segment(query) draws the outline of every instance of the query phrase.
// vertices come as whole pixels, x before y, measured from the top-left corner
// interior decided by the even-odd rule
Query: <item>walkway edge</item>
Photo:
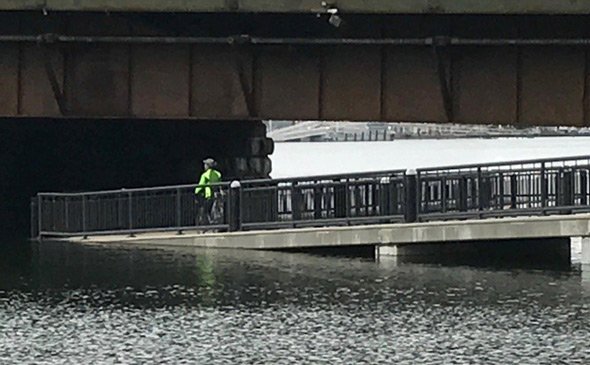
[[[173,233],[153,233],[139,234],[134,237],[119,235],[89,237],[85,239],[78,237],[63,239],[70,242],[104,244],[115,243],[126,243],[139,246],[168,246],[251,249],[283,249],[361,245],[388,245],[399,244],[467,241],[584,236],[590,236],[590,214],[585,214],[504,218],[477,220],[451,221],[404,224],[388,224],[344,227],[330,227],[219,233],[186,232],[181,235]]]

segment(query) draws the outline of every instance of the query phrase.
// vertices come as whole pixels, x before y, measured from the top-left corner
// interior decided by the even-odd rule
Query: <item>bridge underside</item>
[[[366,120],[586,126],[590,124],[589,73],[590,16],[406,15],[341,15],[342,24],[338,27],[331,25],[326,15],[300,14],[264,14],[52,13],[9,12],[0,14],[0,115],[6,117],[74,117],[248,120],[275,119],[310,120]]]
[[[325,1],[319,0],[233,0],[179,0],[1,0],[0,9],[10,10],[83,11],[114,12],[119,11],[152,12],[249,12],[272,13],[276,12],[287,13],[318,13],[326,10],[324,3],[332,5],[337,3],[339,9],[348,13],[404,14],[419,13],[510,14],[587,14],[590,8],[586,1],[522,0],[517,1],[511,0],[444,0],[428,1],[406,0],[340,0],[336,1],[332,0]]]

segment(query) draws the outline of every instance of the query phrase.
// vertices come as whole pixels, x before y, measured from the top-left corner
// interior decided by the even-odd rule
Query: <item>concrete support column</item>
[[[381,267],[386,268],[391,268],[396,267],[399,263],[398,264],[399,256],[398,245],[375,245],[375,260]]]
[[[586,293],[590,293],[590,237],[580,237],[581,261],[581,281],[582,287]]]
[[[375,248],[375,256],[378,258],[385,256],[390,257],[395,257],[399,255],[398,246],[396,245],[376,245]]]
[[[582,237],[581,240],[581,261],[582,265],[590,265],[590,237]]]

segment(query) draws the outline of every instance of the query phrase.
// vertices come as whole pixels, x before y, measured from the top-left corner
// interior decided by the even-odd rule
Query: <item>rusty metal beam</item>
[[[588,121],[587,91],[584,84],[589,78],[584,56],[588,47],[561,47],[552,42],[548,47],[506,45],[452,47],[451,38],[422,38],[419,43],[405,46],[379,45],[368,39],[366,44],[344,46],[327,44],[300,46],[254,44],[251,37],[239,37],[228,44],[176,44],[61,43],[53,38],[46,36],[26,38],[40,43],[8,43],[0,45],[8,51],[0,53],[1,88],[4,98],[1,114],[5,116],[88,117],[246,120],[251,119],[423,121],[435,122],[567,125],[582,125]],[[520,51],[524,55],[520,67],[517,55]],[[157,42],[161,37],[150,37],[148,42]]]
[[[0,35],[0,42],[27,42],[34,43],[43,42],[49,37],[53,42],[70,43],[106,43],[129,44],[219,44],[231,45],[242,44],[265,45],[401,45],[427,45],[432,43],[432,40],[428,38],[409,38],[397,39],[391,38],[381,39],[359,38],[272,38],[243,36],[221,37],[181,37],[159,36],[70,36],[51,34],[36,35],[38,36],[22,35]]]
[[[375,46],[432,46],[436,41],[437,37],[416,38],[289,38],[275,38],[240,36],[224,37],[176,37],[154,36],[69,36],[53,34],[44,34],[36,36],[22,35],[0,35],[0,43],[16,43],[20,42],[31,43],[38,43],[49,42],[89,44],[95,43],[118,44],[200,44],[241,45],[245,44],[258,45],[278,45],[293,46],[302,45],[335,46],[342,45]],[[529,39],[523,38],[466,38],[448,37],[445,45],[451,46],[590,46],[590,38],[533,38]]]
[[[326,9],[321,0],[272,0],[133,0],[0,0],[0,10],[76,11],[149,12],[206,12],[210,13],[223,12],[288,13],[323,13]],[[340,0],[326,2],[330,4],[337,4],[339,11],[347,13],[382,14],[588,14],[590,10],[590,5],[587,1],[527,0],[446,0],[428,1],[406,0]]]

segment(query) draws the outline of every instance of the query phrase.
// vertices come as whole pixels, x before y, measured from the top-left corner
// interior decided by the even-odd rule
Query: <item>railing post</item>
[[[82,230],[83,238],[86,239],[87,237],[87,222],[86,203],[86,196],[84,195],[82,195]]]
[[[179,230],[182,225],[181,208],[181,191],[178,187],[176,190],[176,225]],[[180,229],[178,233],[181,233]]]
[[[124,199],[122,194],[116,194],[117,206],[117,226],[119,230],[124,230],[126,223],[125,225],[124,212]]]
[[[422,184],[421,182],[420,188],[423,193],[424,199],[424,201],[419,203],[423,208],[423,213],[427,213],[429,212],[430,196],[431,191],[430,190],[430,185],[429,183],[425,178]]]
[[[467,179],[464,175],[459,178],[458,189],[459,189],[458,194],[458,210],[462,212],[468,211],[467,210]]]
[[[478,196],[479,188],[479,176],[475,176],[477,177],[471,177],[467,180],[471,182],[471,186],[469,198],[467,206],[468,209],[474,209],[479,210],[479,194]]]
[[[574,202],[573,185],[573,179],[574,175],[573,170],[569,169],[568,170],[564,170],[560,173],[559,196],[560,194],[558,201],[560,206],[572,206]],[[563,213],[567,213],[570,211],[563,211]]]
[[[297,221],[301,219],[301,194],[296,182],[295,181],[292,185],[291,196],[292,218],[293,221]]]
[[[318,220],[322,218],[322,203],[323,193],[322,195],[323,190],[321,186],[315,186],[313,192],[314,190],[314,219]]]
[[[361,216],[362,202],[362,198],[359,185],[354,183],[354,187],[352,189],[351,197],[355,198],[354,199],[354,211],[355,211],[354,215],[352,213],[352,206],[350,206],[350,216],[356,216],[357,217]]]
[[[379,202],[380,212],[379,210],[381,216],[386,216],[391,214],[390,203],[390,177],[383,177],[380,179],[379,196]]]
[[[345,216],[346,218],[350,218],[352,215],[352,194],[353,194],[350,188],[349,180],[347,179],[344,184],[345,190],[345,196],[344,194],[345,200]],[[351,222],[347,219],[347,225]]]
[[[369,186],[371,186],[370,197],[370,213],[367,213],[373,216],[377,215],[378,209],[378,193],[379,189],[378,186],[380,186],[376,183],[374,183]]]
[[[68,197],[66,196],[65,195],[64,200],[65,222],[65,226],[66,232],[69,232],[69,210]]]
[[[341,180],[337,180],[334,188],[334,212],[335,218],[342,218],[346,217],[346,203],[347,199],[346,196],[347,192],[345,187]]]
[[[567,188],[567,196],[566,194],[567,199],[566,204],[570,206],[573,206],[575,202],[575,173],[573,169],[569,169],[565,174],[565,177],[567,184],[566,183]]]
[[[417,171],[413,169],[408,169],[405,174],[405,210],[404,212],[405,222],[409,223],[418,221],[418,196],[419,196],[417,187],[418,187]]]
[[[484,177],[483,180],[483,186],[484,198],[483,205],[484,209],[489,209],[492,205],[493,192],[492,187],[492,179],[488,177]]]
[[[446,177],[442,176],[441,179],[441,190],[440,194],[441,198],[441,210],[442,214],[447,212],[447,208],[448,202],[447,203],[448,196],[448,192],[447,181]]]
[[[228,230],[231,232],[240,231],[241,229],[241,193],[241,184],[238,180],[233,180],[230,185],[229,200],[229,215],[228,220],[229,225]]]
[[[54,232],[56,231],[56,215],[57,217],[56,210],[56,197],[52,195],[51,200],[51,207],[50,212],[49,219],[46,220],[46,224],[48,223],[47,221],[49,221],[49,226],[51,231]]]
[[[130,237],[134,237],[134,234],[131,232],[133,228],[133,211],[132,196],[132,192],[128,192],[128,229],[130,232]]]
[[[396,214],[396,216],[399,212],[399,203],[400,199],[399,194],[399,180],[398,182],[394,181],[393,183],[390,183],[389,187],[388,187],[390,195],[390,214]],[[402,182],[402,188],[403,186],[403,180]]]
[[[498,175],[496,189],[497,187],[497,192],[495,202],[495,208],[498,209],[498,208],[503,210],[505,205],[505,188],[504,190],[505,186],[504,176],[502,172],[499,172]]]
[[[280,190],[278,184],[277,184],[273,186],[271,185],[268,198],[271,202],[270,206],[271,206],[270,212],[269,213],[269,217],[270,221],[274,222],[278,221],[279,213],[279,206],[280,202],[279,198],[280,194]]]
[[[481,167],[478,167],[477,170],[477,209],[480,211],[484,210],[483,205],[484,205],[483,198],[484,194],[483,193],[483,185]]]
[[[37,202],[38,207],[37,205],[38,213],[37,211],[38,217],[38,223],[37,221],[38,227],[38,240],[41,241],[43,237],[42,236],[43,223],[42,222],[42,211],[43,213],[42,204],[42,196],[39,194],[37,197],[38,201]]]
[[[38,235],[36,231],[38,227],[37,226],[37,222],[35,219],[35,217],[37,213],[35,207],[36,200],[33,196],[30,201],[30,239],[38,239]]]
[[[547,207],[548,189],[547,179],[546,174],[545,167],[545,163],[542,163],[541,166],[540,175],[541,203],[541,207],[543,208]]]
[[[510,199],[511,204],[510,205],[511,209],[516,209],[517,205],[518,188],[517,185],[518,181],[517,179],[517,175],[513,174],[511,175],[510,176],[510,195],[511,201]]]
[[[588,203],[588,191],[587,187],[588,179],[587,175],[588,171],[586,170],[580,170],[580,205],[587,205]]]
[[[477,183],[478,189],[477,187],[478,195],[478,210],[481,211],[487,209],[489,206],[489,193],[488,195],[489,184],[486,178],[484,178],[480,167],[478,167],[477,172]]]

